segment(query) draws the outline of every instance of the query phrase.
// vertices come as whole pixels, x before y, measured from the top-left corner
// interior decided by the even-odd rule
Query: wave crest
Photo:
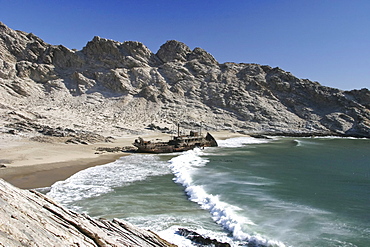
[[[220,200],[219,195],[214,195],[207,193],[203,186],[195,184],[191,177],[194,172],[199,172],[199,168],[208,163],[208,160],[201,157],[202,153],[199,149],[195,149],[186,152],[181,155],[174,158],[169,161],[170,165],[169,165],[175,177],[174,182],[178,183],[185,187],[185,191],[191,201],[196,202],[201,208],[209,211],[214,221],[230,232],[231,232],[235,240],[246,241],[250,244],[257,246],[286,246],[279,242],[268,240],[258,234],[253,234],[253,235],[246,233],[244,229],[249,225],[256,225],[246,217],[238,215],[237,211],[241,209]]]
[[[159,156],[153,155],[132,154],[134,155],[125,156],[114,162],[108,164],[92,167],[81,171],[75,174],[64,181],[59,181],[53,184],[47,195],[64,204],[65,205],[87,198],[95,197],[113,191],[115,187],[119,187],[138,181],[142,181],[151,176],[156,176],[170,173],[166,162],[160,160]]]

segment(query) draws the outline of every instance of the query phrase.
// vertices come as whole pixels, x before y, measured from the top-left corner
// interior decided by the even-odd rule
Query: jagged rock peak
[[[89,56],[89,55],[93,55],[101,53],[109,53],[114,54],[119,52],[117,47],[119,44],[118,42],[111,40],[99,37],[100,36],[95,36],[92,40],[88,42],[84,48],[82,50],[83,53]]]
[[[46,44],[43,40],[32,33],[28,33],[23,31],[14,30],[5,25],[4,23],[0,22],[0,37],[1,35],[4,39],[7,35],[6,41],[11,41],[11,39],[17,39],[19,43],[20,42],[34,42],[36,41],[42,43],[43,45],[47,45]]]
[[[170,40],[161,46],[156,55],[164,62],[179,61],[185,61],[187,60],[187,56],[191,53],[191,49],[185,44],[181,42],[174,40]]]
[[[0,29],[2,32],[8,29],[8,28],[4,23],[0,21]]]
[[[121,51],[124,55],[135,55],[136,53],[141,54],[152,54],[152,53],[143,43],[136,41],[126,41],[122,43],[120,42],[104,38],[102,38],[98,36],[94,36],[94,38],[90,41],[87,44],[83,49],[83,51],[88,52],[90,47],[91,48],[97,48],[98,45],[102,48],[110,46],[115,48],[116,49],[123,49],[121,48],[125,49]],[[97,51],[93,51],[94,53],[99,52]],[[107,52],[109,51],[104,51]]]
[[[18,32],[24,33],[26,32],[16,31],[10,28],[2,22],[0,20],[0,35],[6,34],[10,34]]]
[[[86,55],[90,59],[95,62],[98,61],[102,62],[110,67],[121,67],[130,68],[135,67],[148,66],[148,64],[153,64],[153,60],[155,64],[154,54],[143,44],[139,42],[135,41],[130,41],[120,42],[95,36],[82,50],[82,53]]]
[[[210,128],[238,131],[266,133],[300,134],[305,133],[312,134],[348,135],[360,137],[370,137],[370,108],[369,93],[368,89],[349,91],[343,91],[322,86],[318,83],[296,77],[292,74],[277,67],[273,68],[267,65],[239,63],[228,63],[218,64],[212,55],[200,48],[191,49],[182,42],[171,40],[162,45],[155,55],[142,43],[134,41],[119,42],[95,36],[81,51],[72,51],[62,46],[55,46],[44,43],[32,34],[12,30],[1,23],[0,28],[0,79],[6,83],[0,83],[0,94],[12,109],[23,108],[23,101],[17,106],[19,97],[32,97],[26,101],[30,111],[34,111],[36,115],[48,114],[59,121],[60,111],[42,111],[37,107],[27,103],[37,101],[49,108],[51,95],[79,96],[85,93],[96,98],[95,92],[108,97],[102,101],[108,102],[111,95],[122,97],[122,102],[112,104],[111,116],[123,125],[157,119],[161,122],[166,115],[171,120],[179,118],[177,113],[180,107],[186,107],[181,118],[186,118],[199,122],[199,115],[203,118],[202,122]],[[88,114],[91,107],[87,107],[82,119],[92,117],[94,122],[100,121],[100,126],[110,125],[104,120],[98,120],[94,114]],[[67,109],[72,115],[75,108],[79,109],[80,103],[73,101]],[[64,107],[64,97],[56,96],[61,100],[55,109]],[[105,106],[97,104],[96,111],[105,111]],[[9,119],[8,114],[5,110],[3,119]],[[145,111],[146,118],[141,117]],[[64,126],[64,121],[59,123]]]
[[[142,62],[149,63],[150,60],[153,56],[154,55],[152,51],[149,50],[143,43],[136,41],[125,41],[122,45],[123,49],[124,48],[126,53],[136,59]]]
[[[188,60],[191,60],[196,59],[200,62],[206,64],[218,64],[217,60],[209,53],[203,49],[198,47],[196,47],[189,56]]]
[[[42,62],[46,51],[51,45],[47,44],[41,39],[35,35],[31,33],[27,33],[22,31],[16,31],[8,27],[2,23],[0,25],[0,59],[12,63],[18,61],[24,61],[24,60],[32,62]]]

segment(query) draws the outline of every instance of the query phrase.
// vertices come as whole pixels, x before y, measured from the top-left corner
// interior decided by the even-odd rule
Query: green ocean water
[[[56,182],[48,194],[70,208],[96,217],[119,218],[127,220],[142,227],[154,230],[163,237],[181,246],[193,246],[190,242],[177,234],[177,228],[184,227],[237,246],[370,246],[370,140],[365,139],[323,138],[276,138],[269,140],[264,140],[245,137],[218,141],[220,147],[189,151],[174,155],[152,155],[136,154],[124,157],[112,163],[87,169],[76,174],[65,181]]]

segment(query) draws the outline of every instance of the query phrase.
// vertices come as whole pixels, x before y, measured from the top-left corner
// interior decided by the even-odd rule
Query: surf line
[[[175,177],[173,180],[174,182],[182,185],[185,189],[185,191],[191,201],[196,202],[203,209],[209,211],[214,221],[225,229],[232,233],[235,240],[241,241],[245,241],[256,246],[285,246],[282,242],[268,240],[258,234],[251,235],[243,231],[242,226],[245,225],[256,225],[251,221],[244,217],[239,216],[234,212],[240,210],[240,208],[221,201],[220,200],[218,195],[208,194],[201,185],[194,185],[191,174],[198,169],[206,165],[210,161],[201,157],[202,151],[199,149],[195,149],[184,152],[180,155],[173,158],[169,161],[170,165],[169,166]]]

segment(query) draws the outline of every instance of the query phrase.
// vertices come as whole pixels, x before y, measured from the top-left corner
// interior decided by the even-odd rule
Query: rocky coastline
[[[0,246],[83,246],[159,246],[163,247],[168,246],[175,246],[162,239],[152,232],[140,229],[127,222],[117,219],[111,221],[104,219],[94,219],[86,215],[76,213],[65,208],[35,190],[22,190],[15,187],[0,179],[0,241]]]
[[[143,230],[125,221],[118,219],[109,220],[101,218],[97,219],[92,218],[85,214],[80,214],[67,209],[46,196],[35,190],[21,190],[0,179],[0,246],[4,247],[17,246],[37,246],[41,247],[58,246],[95,246],[99,247],[108,246],[127,246],[174,247],[177,246],[168,242],[149,230]],[[213,246],[226,247],[231,245],[202,235],[189,229],[179,228],[178,234],[190,240],[197,246]]]
[[[330,136],[370,138],[370,91],[366,89],[346,91],[323,86],[307,79],[301,79],[286,71],[266,65],[239,63],[219,63],[211,54],[200,48],[191,49],[182,42],[173,40],[165,42],[155,54],[142,43],[130,41],[121,42],[95,37],[81,50],[72,50],[61,45],[50,45],[32,33],[13,30],[0,22],[0,122],[1,154],[8,154],[0,158],[0,172],[15,170],[22,166],[28,152],[35,152],[32,162],[42,162],[52,168],[62,166],[71,161],[61,158],[66,151],[71,159],[89,158],[93,160],[105,153],[114,153],[132,150],[129,144],[138,135],[174,133],[174,127],[179,122],[184,130],[202,129],[216,132],[221,131],[260,138],[272,136],[293,136],[297,137]],[[173,246],[149,231],[143,230],[120,220],[93,219],[88,216],[69,211],[36,191],[21,190],[0,179],[0,246]],[[52,146],[55,152],[49,156],[58,156],[63,162],[45,159],[44,154],[35,148],[36,142],[41,150]],[[181,234],[215,245],[212,239],[202,239],[197,233],[183,229]],[[11,157],[20,162],[19,167],[11,163],[9,147],[20,153]],[[19,145],[18,140],[27,140],[30,147],[25,151]],[[124,145],[118,146],[117,139],[129,137]]]

